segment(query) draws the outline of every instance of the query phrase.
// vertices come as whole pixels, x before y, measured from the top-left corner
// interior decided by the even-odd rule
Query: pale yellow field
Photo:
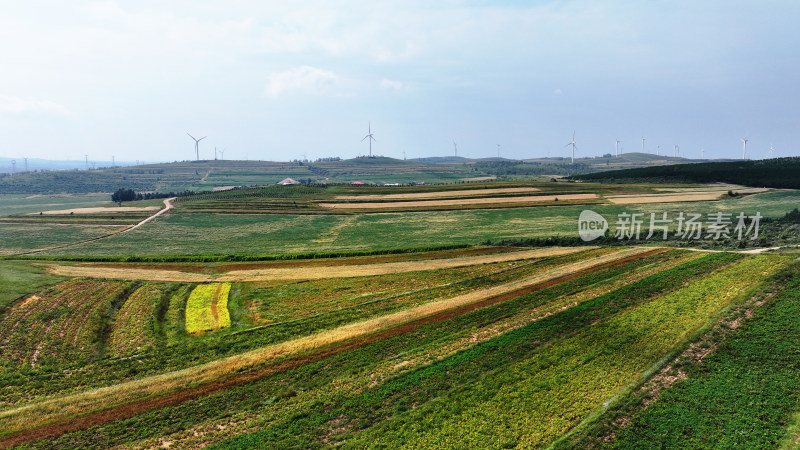
[[[156,211],[162,208],[158,206],[138,207],[119,207],[116,206],[112,207],[98,207],[80,208],[57,210],[43,211],[42,215],[51,215],[80,214],[113,213],[130,212],[141,212]],[[30,213],[27,215],[37,215],[40,213]]]
[[[478,195],[484,195],[510,193],[517,193],[536,192],[541,190],[537,188],[525,187],[520,188],[504,188],[482,189],[461,190],[415,193],[395,194],[373,195],[338,196],[334,197],[337,200],[363,200],[361,199],[374,200],[415,199],[430,199],[446,197],[468,197]]]
[[[343,326],[304,337],[254,350],[185,369],[84,392],[46,400],[0,412],[1,431],[20,429],[91,411],[107,405],[126,403],[189,386],[200,384],[251,368],[271,361],[394,327],[443,312],[476,303],[486,299],[518,290],[596,266],[639,254],[653,251],[652,246],[627,249],[589,259],[562,265],[527,278],[428,303],[402,311]]]
[[[63,276],[134,280],[189,282],[241,282],[287,280],[302,280],[365,276],[421,271],[425,271],[474,265],[562,255],[586,250],[597,247],[555,247],[495,254],[455,258],[355,265],[341,265],[281,268],[270,268],[232,271],[213,275],[209,274],[190,273],[173,270],[95,267],[91,266],[49,264],[45,265],[50,273]]]
[[[702,201],[716,200],[723,196],[726,192],[711,192],[690,192],[670,194],[650,194],[632,195],[612,196],[606,197],[611,203],[620,205],[629,204],[662,203]]]
[[[614,204],[635,204],[658,203],[684,202],[717,200],[726,194],[730,189],[740,194],[751,194],[769,191],[769,189],[761,188],[738,188],[732,189],[728,187],[714,187],[708,189],[699,191],[697,190],[668,193],[607,196],[605,198]],[[663,188],[663,190],[677,190],[671,189]]]
[[[503,204],[544,202],[557,200],[581,200],[594,199],[598,198],[597,194],[576,194],[508,197],[474,198],[439,200],[415,201],[406,201],[375,203],[320,203],[319,206],[328,208],[341,209],[376,209],[399,208],[450,206],[477,205],[482,204]]]

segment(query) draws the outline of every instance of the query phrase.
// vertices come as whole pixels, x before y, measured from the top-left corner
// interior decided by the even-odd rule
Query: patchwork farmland
[[[702,447],[712,439],[728,446],[775,447],[797,443],[800,381],[794,374],[796,348],[797,307],[799,270],[793,209],[798,192],[713,185],[602,185],[585,183],[496,181],[425,186],[265,186],[183,196],[171,208],[137,228],[119,233],[162,209],[161,199],[133,203],[126,210],[73,198],[38,213],[27,211],[0,216],[0,234],[9,238],[0,267],[0,446],[33,448],[260,448],[493,448]],[[584,208],[611,217],[623,211],[649,213],[758,211],[765,217],[760,238],[739,246],[676,241],[633,243],[610,239],[587,243],[577,240],[576,219]]]

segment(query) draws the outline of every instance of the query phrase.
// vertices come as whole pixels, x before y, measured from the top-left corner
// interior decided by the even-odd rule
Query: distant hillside
[[[14,174],[0,174],[0,194],[38,194],[112,192],[121,188],[132,189],[138,192],[158,192],[209,191],[216,187],[229,186],[245,186],[273,184],[288,177],[304,183],[347,183],[355,181],[380,184],[389,183],[408,184],[414,182],[437,183],[453,181],[476,176],[475,169],[461,164],[429,164],[382,157],[364,158],[346,160],[309,162],[231,161],[214,160],[192,161],[85,170],[35,171]]]
[[[678,182],[711,183],[718,182],[760,187],[800,189],[800,158],[796,157],[765,160],[679,164],[673,165],[609,171],[579,175],[571,178],[578,180],[621,183],[640,182]]]

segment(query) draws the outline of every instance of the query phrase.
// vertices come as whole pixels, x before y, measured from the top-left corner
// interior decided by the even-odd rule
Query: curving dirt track
[[[591,259],[563,265],[532,277],[429,303],[395,313],[348,325],[182,370],[23,406],[0,413],[0,422],[4,423],[4,431],[16,430],[0,438],[0,448],[54,437],[96,425],[133,416],[142,412],[180,403],[239,384],[255,380],[276,372],[390,336],[400,334],[427,323],[436,322],[527,294],[608,266],[620,264],[667,250],[663,248],[631,248]],[[114,407],[100,409],[109,404]]]

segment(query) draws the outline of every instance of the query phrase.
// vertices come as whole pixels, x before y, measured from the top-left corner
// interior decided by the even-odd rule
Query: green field
[[[799,441],[800,406],[797,349],[797,256],[800,192],[789,190],[753,190],[732,186],[503,181],[404,186],[307,185],[259,187],[181,196],[172,210],[136,229],[117,234],[156,211],[107,211],[38,215],[36,210],[108,205],[98,197],[74,196],[53,198],[6,195],[0,201],[15,210],[0,217],[0,424],[0,447],[57,448],[159,447],[198,448],[598,448],[792,447]],[[654,241],[641,245],[609,238],[586,244],[578,239],[578,215],[587,208],[601,214],[614,226],[618,214],[760,213],[764,220],[761,236],[746,247],[782,246],[780,253],[742,254],[736,241]],[[391,160],[377,158],[293,166],[322,177],[430,177],[465,176],[461,168],[436,165],[438,172]],[[254,164],[251,179],[231,163],[227,172],[203,162],[177,164],[184,172],[170,183],[196,183],[194,169],[209,166],[203,178],[228,183],[275,175]],[[164,175],[143,167],[144,173],[126,172],[133,179]],[[164,206],[161,199],[129,203],[133,206]],[[549,199],[532,207],[535,195]],[[330,204],[357,205],[342,210]],[[694,194],[695,201],[674,201]]]

